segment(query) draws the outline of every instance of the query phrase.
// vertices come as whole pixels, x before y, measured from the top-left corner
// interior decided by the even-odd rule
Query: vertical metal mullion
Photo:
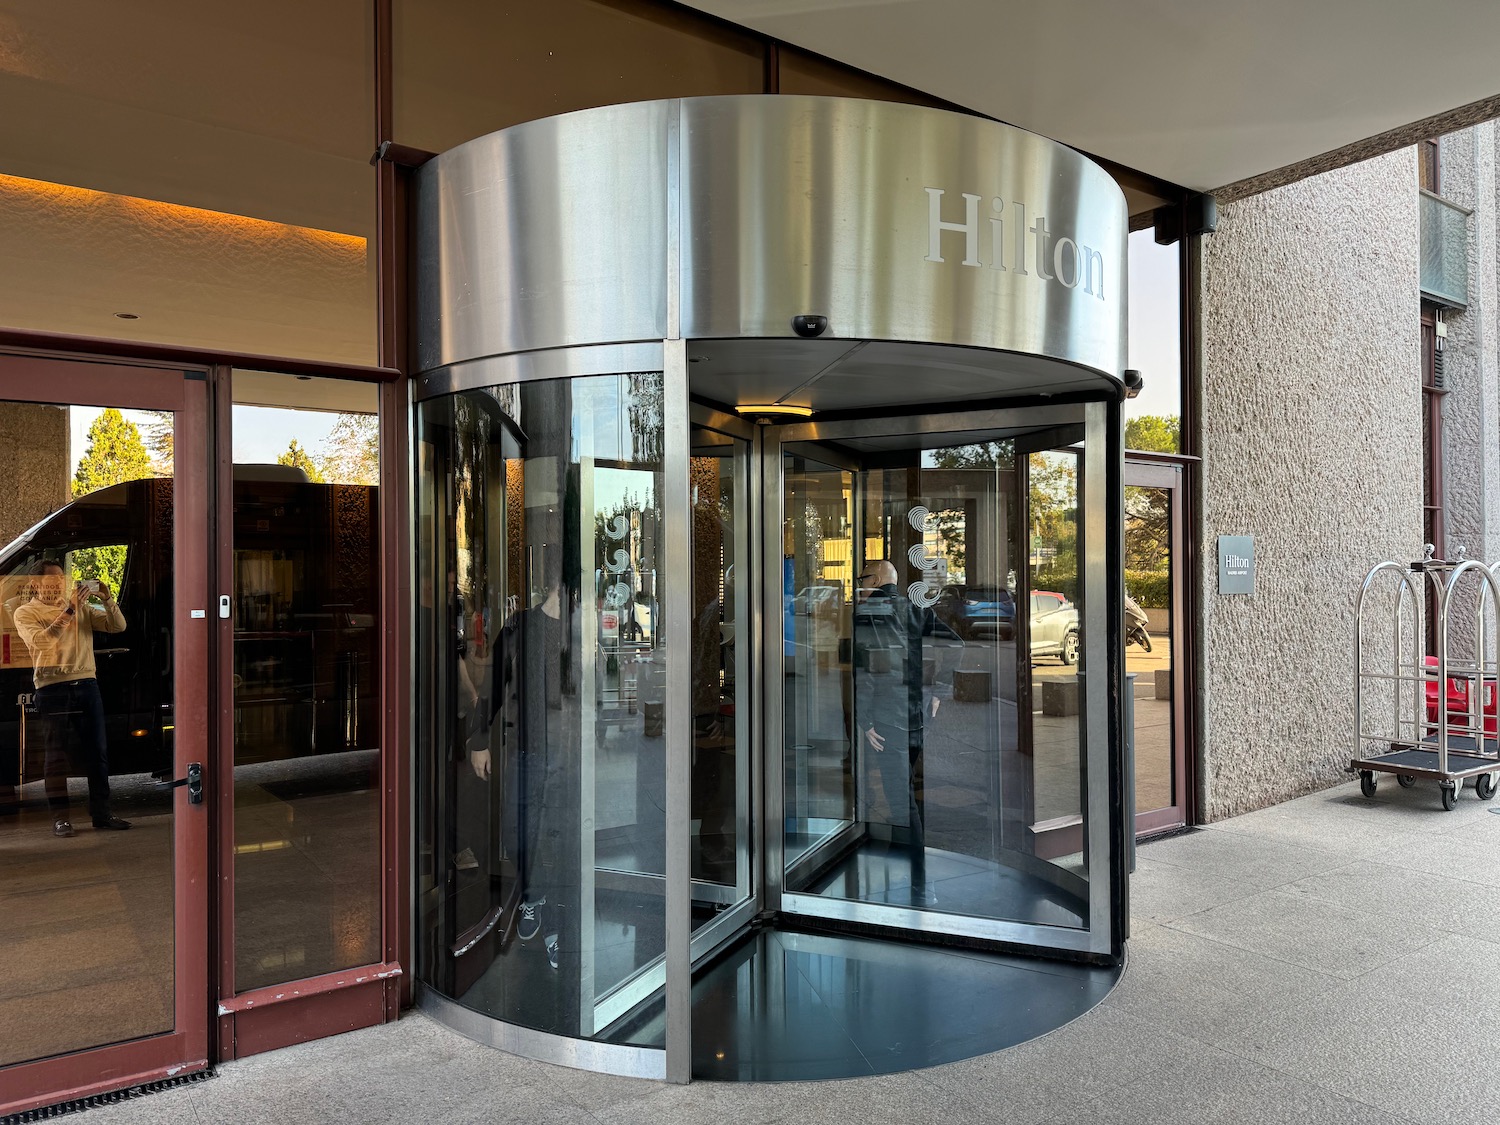
[[[665,532],[665,571],[669,578],[666,603],[665,644],[668,655],[665,708],[665,848],[666,1077],[669,1082],[686,1083],[692,1079],[691,874],[691,583],[684,580],[691,572],[691,503],[689,470],[690,442],[686,343],[681,340],[667,340],[664,345],[663,401],[664,419],[662,507]]]
[[[759,499],[762,573],[756,585],[758,598],[755,635],[757,639],[756,662],[760,668],[761,700],[761,802],[765,860],[762,875],[763,909],[775,912],[781,909],[785,867],[784,692],[781,596],[785,491],[782,452],[777,430],[761,427],[756,439],[759,452]]]
[[[681,1085],[691,1081],[692,1062],[691,847],[691,685],[691,534],[690,427],[686,342],[681,339],[680,149],[681,139],[680,104],[674,100],[667,111],[667,156],[666,337],[663,343],[663,456],[662,519],[665,532],[664,569],[669,578],[664,642],[668,653],[664,733],[666,810],[665,815],[665,1078]]]
[[[598,678],[599,637],[596,608],[599,603],[594,557],[597,547],[595,541],[594,459],[592,455],[579,457],[579,525],[580,577],[585,609],[579,637],[580,659],[579,728],[579,870],[581,891],[579,909],[579,1037],[590,1038],[596,1030],[595,923],[597,912],[596,877],[596,778],[599,683]],[[588,412],[577,413],[580,424],[579,448],[593,450],[598,448]],[[543,582],[553,579],[548,573]]]
[[[759,784],[758,772],[752,762],[760,760],[752,742],[758,732],[752,720],[755,709],[749,704],[758,689],[759,662],[752,664],[750,651],[754,636],[752,624],[755,620],[755,585],[751,580],[754,544],[760,522],[752,510],[750,469],[756,463],[750,442],[735,440],[733,499],[735,519],[734,565],[736,576],[733,603],[736,641],[733,652],[735,679],[735,768],[736,898],[755,897],[754,877],[760,866],[751,859],[761,834],[752,824],[753,812],[761,807],[758,795],[752,792]]]
[[[1119,618],[1120,600],[1109,595],[1110,562],[1122,520],[1111,516],[1110,503],[1119,505],[1124,492],[1117,487],[1112,497],[1111,482],[1118,486],[1123,465],[1118,450],[1109,449],[1109,430],[1104,403],[1089,403],[1085,408],[1081,529],[1085,540],[1081,557],[1086,621],[1082,636],[1087,655],[1083,666],[1094,673],[1085,677],[1086,786],[1085,839],[1090,905],[1088,928],[1093,952],[1112,952],[1114,919],[1111,911],[1117,866],[1123,853],[1125,831],[1133,831],[1133,823],[1126,827],[1122,810],[1118,830],[1111,817],[1111,766],[1117,739],[1123,740],[1122,715],[1111,715],[1110,701],[1123,689],[1122,648],[1110,626]],[[1118,460],[1113,473],[1109,471],[1111,455]]]

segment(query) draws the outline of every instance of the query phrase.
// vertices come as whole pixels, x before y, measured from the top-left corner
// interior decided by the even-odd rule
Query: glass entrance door
[[[0,1114],[205,1067],[207,1058],[207,820],[202,767],[207,765],[209,613],[207,538],[207,382],[202,372],[0,356],[0,448],[7,450],[8,485],[0,495],[0,847],[0,943],[6,967],[0,990]]]
[[[767,432],[765,494],[778,503],[764,539],[768,903],[787,913],[1045,947],[1099,952],[1109,949],[1113,897],[1107,856],[1109,769],[1108,681],[1119,672],[1106,647],[1104,409],[1103,404],[910,420],[786,426]]]
[[[1124,540],[1126,591],[1135,606],[1126,605],[1125,658],[1127,672],[1133,674],[1133,772],[1136,833],[1142,835],[1173,829],[1187,823],[1188,799],[1187,710],[1183,705],[1185,664],[1181,646],[1185,583],[1177,547],[1183,542],[1182,469],[1178,465],[1126,462]]]

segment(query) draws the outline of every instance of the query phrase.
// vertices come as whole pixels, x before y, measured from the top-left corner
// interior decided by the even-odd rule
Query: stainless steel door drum
[[[1127,215],[1123,194],[1104,170],[1069,148],[996,122],[909,105],[799,96],[737,96],[607,106],[528,123],[462,144],[416,173],[416,528],[418,563],[419,960],[428,1010],[469,1035],[533,1057],[602,1071],[689,1080],[693,971],[760,919],[795,915],[824,926],[1119,964],[1126,928],[1122,722],[1120,449],[1126,338]],[[1029,590],[1029,459],[1052,457],[1051,480],[1065,479],[1075,554],[1068,596],[1079,604],[1079,669],[1062,668],[1079,703],[1068,721],[1031,715],[1032,672],[1014,637],[955,634],[933,623],[980,588]],[[922,732],[902,707],[875,724],[860,779],[834,752],[869,692],[840,695],[839,678],[854,674],[839,622],[851,613],[875,621],[879,597],[929,623],[901,660],[854,645],[862,674],[906,683],[933,725],[971,723],[953,744],[992,784],[975,800],[958,750],[928,751],[928,791],[890,798],[906,776],[877,754],[895,731],[921,785]],[[880,864],[885,853],[910,855],[910,876],[981,888],[971,894],[904,890]],[[1011,688],[937,712],[958,671]],[[1016,912],[979,901],[1004,879],[1048,908]],[[935,815],[941,833],[972,825],[966,852],[920,834]],[[889,824],[850,810],[883,801]]]

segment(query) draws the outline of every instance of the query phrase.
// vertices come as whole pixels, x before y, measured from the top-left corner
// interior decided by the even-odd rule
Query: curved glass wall
[[[422,975],[429,987],[477,1012],[519,1026],[576,1038],[606,1038],[610,1025],[661,986],[664,945],[665,794],[663,712],[666,677],[675,666],[663,649],[662,376],[649,372],[503,384],[428,401],[419,407],[417,527],[419,558],[418,682],[421,844],[419,879]]]

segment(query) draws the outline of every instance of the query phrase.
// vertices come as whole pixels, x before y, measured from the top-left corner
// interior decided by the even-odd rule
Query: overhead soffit
[[[1049,0],[1042,4],[997,0],[696,0],[693,7],[1187,188],[1207,191],[1255,177],[1500,94],[1494,51],[1500,40],[1500,5],[1491,0],[1429,0],[1421,4],[1391,0],[1259,0],[1158,0],[1130,5],[1093,0]]]
[[[698,399],[728,407],[779,404],[807,407],[816,413],[905,406],[919,413],[936,405],[988,400],[1016,395],[1100,392],[1109,382],[1094,372],[1042,356],[888,341],[744,339],[694,340],[689,345],[689,390]]]

